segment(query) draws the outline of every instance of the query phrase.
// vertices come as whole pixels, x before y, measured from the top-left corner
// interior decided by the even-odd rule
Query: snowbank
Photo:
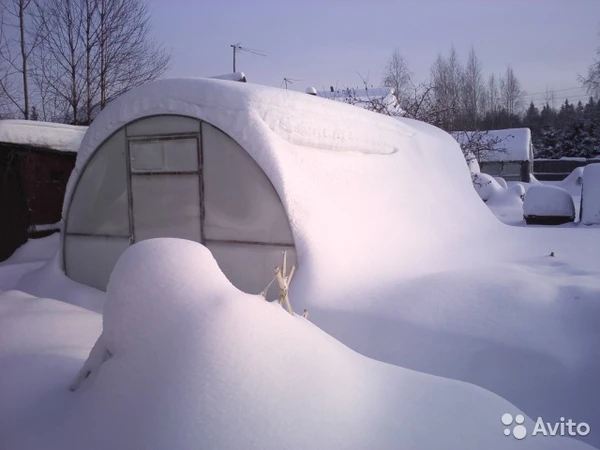
[[[482,200],[486,202],[494,196],[502,193],[505,188],[499,184],[495,177],[488,174],[482,173],[476,173],[472,175],[472,179],[473,185],[476,191]]]
[[[586,225],[600,224],[600,164],[591,164],[586,166],[583,172],[581,207],[581,222]]]
[[[74,126],[54,123],[23,120],[0,120],[0,142],[18,144],[76,153],[77,152],[87,128],[83,126]]]
[[[524,216],[537,216],[568,217],[575,218],[575,207],[572,196],[564,189],[557,186],[541,185],[537,185],[529,188],[526,193],[523,206]]]
[[[65,389],[65,364],[42,380],[36,370],[43,363],[31,357],[12,362],[13,373],[0,379],[1,393],[12,387],[11,404],[21,404],[19,414],[0,424],[5,450],[31,448],[58,449],[223,449],[395,449],[579,449],[590,448],[580,442],[555,437],[518,440],[504,435],[500,419],[504,413],[519,414],[519,409],[494,394],[474,386],[384,364],[355,353],[302,318],[288,314],[280,306],[237,291],[223,276],[211,254],[201,244],[171,239],[145,241],[130,248],[120,260],[111,277],[101,335],[92,352],[93,364],[86,367],[91,373],[73,394]],[[31,332],[30,341],[47,338],[47,346],[59,344],[57,359],[77,352],[67,346],[73,326],[66,305],[61,312],[55,303],[47,304],[57,312],[52,319],[37,314],[38,323],[43,331],[52,323],[63,330],[56,336]],[[40,383],[36,390],[45,394],[41,412],[37,402],[20,402],[34,381]],[[0,354],[24,353],[22,344],[16,353],[12,347],[0,346]],[[19,319],[12,333],[24,330],[25,319]],[[22,381],[16,374],[27,367],[30,377]],[[10,407],[0,404],[1,417],[8,417]],[[532,419],[526,418],[526,425],[532,430]],[[17,312],[17,299],[10,299]],[[5,342],[15,342],[12,335]]]
[[[565,179],[560,182],[559,186],[565,189],[575,196],[580,196],[582,187],[583,179],[584,167],[578,167],[571,172]]]
[[[501,177],[495,176],[494,178],[497,182],[502,188],[507,189],[507,183],[505,179]]]

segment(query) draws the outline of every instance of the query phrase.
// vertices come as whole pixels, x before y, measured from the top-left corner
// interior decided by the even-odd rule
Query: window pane
[[[198,140],[191,138],[184,139],[152,140],[139,140],[129,141],[129,146],[131,166],[131,171],[139,173],[148,172],[157,172],[198,171]]]
[[[275,190],[266,175],[254,160],[245,151],[227,135],[204,122],[202,126],[203,152],[203,167],[205,214],[205,238],[213,239],[237,240],[293,244],[293,237],[285,210]]]
[[[247,293],[258,294],[268,285],[275,275],[274,268],[282,264],[284,250],[287,250],[287,260],[288,272],[296,262],[296,255],[293,248],[267,245],[255,245],[207,242],[206,246],[212,253],[223,272],[235,287]],[[267,293],[267,300],[276,300],[279,290],[276,280]]]
[[[98,148],[95,154],[86,166],[76,187],[72,201],[69,207],[67,221],[67,232],[97,234],[116,234],[129,237],[128,204],[127,182],[125,156],[125,134],[122,129]]]
[[[505,163],[502,168],[502,172],[504,176],[505,175],[520,176],[521,170],[521,165],[517,163]]]
[[[131,124],[127,125],[127,134],[129,137],[134,136],[147,136],[161,134],[171,134],[198,133],[200,128],[200,123],[197,119],[175,115],[160,115],[139,120]]]
[[[174,237],[192,240],[200,242],[201,238],[200,229],[199,175],[132,175],[132,194],[134,233],[136,242],[147,239],[159,237]]]
[[[129,240],[125,238],[102,237],[92,236],[75,236],[66,234],[65,239],[65,270],[67,275],[73,280],[96,288],[101,290],[105,290],[111,273],[117,261],[121,255],[129,246]]]

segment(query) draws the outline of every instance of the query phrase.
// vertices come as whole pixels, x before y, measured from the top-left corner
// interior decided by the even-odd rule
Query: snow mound
[[[505,179],[501,177],[494,177],[494,178],[502,188],[507,189],[507,183]]]
[[[600,163],[594,163],[586,166],[583,172],[582,192],[581,203],[581,222],[586,225],[600,224]]]
[[[578,167],[572,171],[565,179],[561,181],[560,186],[568,190],[569,188],[578,187],[580,191],[583,180],[584,167]]]
[[[529,187],[526,193],[523,206],[524,216],[535,216],[568,217],[575,218],[575,207],[572,196],[564,189],[558,186],[540,185]]]
[[[523,184],[519,183],[514,183],[516,184],[511,185],[509,189],[509,191],[523,200],[526,192],[526,190]]]
[[[478,163],[477,159],[473,157],[468,159],[467,162],[469,169],[472,174],[481,172],[479,163]]]
[[[224,277],[210,253],[201,244],[175,239],[155,239],[134,245],[120,258],[110,282],[102,332],[86,365],[90,376],[82,378],[78,391],[56,398],[53,413],[24,427],[9,431],[6,450],[42,447],[49,450],[128,448],[163,449],[226,449],[249,448],[272,449],[390,449],[394,448],[427,449],[579,449],[590,448],[580,442],[555,437],[520,441],[504,436],[500,417],[507,412],[518,414],[518,409],[498,396],[474,386],[381,363],[355,353],[302,318],[288,314],[280,306],[236,290]],[[24,420],[35,414],[35,404],[23,413]]]
[[[86,131],[88,127],[82,126],[76,126],[54,123],[24,120],[0,120],[0,142],[25,145],[69,152],[77,152]]]
[[[473,187],[474,186],[481,199],[485,202],[489,200],[494,196],[502,193],[504,189],[493,176],[483,173],[472,174]]]

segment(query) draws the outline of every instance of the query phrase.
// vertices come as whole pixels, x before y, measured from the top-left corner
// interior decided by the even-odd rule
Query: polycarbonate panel
[[[210,239],[238,240],[276,243],[293,244],[293,238],[286,212],[278,195],[264,172],[245,150],[224,133],[208,124],[202,123],[202,139],[205,218],[204,225],[205,238]]]
[[[133,173],[156,172],[187,172],[198,171],[198,140],[194,138],[184,138],[182,139],[165,139],[143,140],[133,140],[129,141],[129,146],[130,168]]]
[[[126,147],[125,131],[121,130],[110,138],[100,146],[85,168],[75,189],[73,198],[68,210],[66,232],[97,234],[114,234],[129,236],[128,201],[126,159],[125,152]]]
[[[138,136],[147,136],[161,134],[175,134],[198,133],[200,129],[200,122],[196,119],[182,116],[172,115],[161,115],[142,119],[127,125],[127,137]]]
[[[283,262],[283,250],[287,250],[288,272],[296,262],[296,256],[294,248],[265,245],[253,245],[215,242],[207,242],[206,246],[212,253],[222,271],[235,287],[243,291],[252,294],[258,294],[263,291],[275,275],[274,269]],[[278,295],[278,286],[276,280],[267,292],[267,300],[275,300]]]
[[[200,242],[201,238],[199,183],[199,175],[132,175],[131,181],[132,193],[133,219],[135,242],[147,239],[161,237],[173,237],[187,239]]]
[[[116,263],[121,255],[129,246],[129,242],[127,238],[121,238],[90,236],[76,236],[67,234],[65,237],[65,271],[67,276],[73,280],[83,284],[91,286],[101,290],[106,290],[110,275]]]

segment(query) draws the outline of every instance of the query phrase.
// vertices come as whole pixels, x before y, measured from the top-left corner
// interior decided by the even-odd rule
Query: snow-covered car
[[[534,185],[529,188],[525,195],[523,206],[524,218],[527,224],[548,225],[558,225],[574,221],[576,215],[574,202],[572,197],[569,192],[562,188],[557,186],[541,185]]]

